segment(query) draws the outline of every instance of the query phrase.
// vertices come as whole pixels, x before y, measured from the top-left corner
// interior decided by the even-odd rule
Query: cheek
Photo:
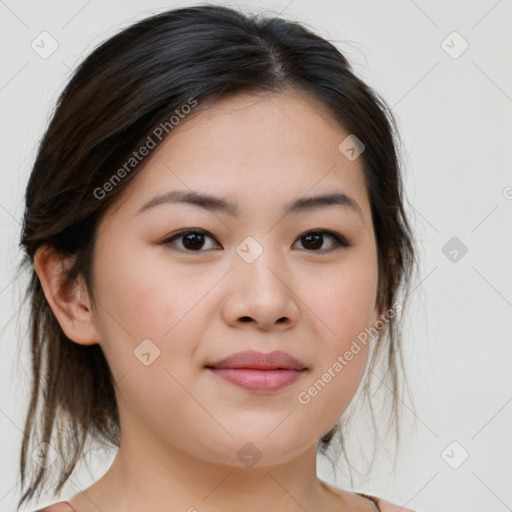
[[[98,302],[104,307],[99,307],[99,326],[103,349],[115,376],[121,377],[141,366],[140,355],[150,353],[142,357],[153,361],[151,368],[167,368],[179,378],[185,378],[185,360],[190,362],[197,347],[194,340],[200,340],[203,327],[201,320],[207,317],[203,311],[205,295],[220,277],[211,272],[203,276],[161,264],[165,259],[146,261],[142,258],[143,251],[124,248],[119,242],[116,255],[110,255],[109,260],[103,259],[103,266],[98,273]]]
[[[317,272],[315,279],[311,281],[309,297],[313,308],[326,327],[324,339],[328,341],[330,346],[334,346],[338,349],[342,349],[345,344],[355,337],[372,323],[375,313],[374,313],[377,290],[377,263],[370,255],[360,257],[356,255],[334,272],[331,268],[322,275]]]
[[[119,236],[114,240],[105,239],[99,248],[97,258],[98,263],[97,274],[98,291],[97,292],[98,300],[101,304],[100,313],[107,325],[118,324],[117,328],[134,339],[163,335],[173,324],[174,317],[179,312],[168,305],[179,305],[186,300],[187,290],[179,280],[179,274],[172,275],[154,258],[150,258],[152,251],[144,250],[138,245]]]
[[[325,432],[334,424],[350,403],[361,381],[368,359],[370,336],[364,331],[372,324],[377,290],[377,265],[371,253],[349,259],[336,273],[331,270],[323,275],[317,273],[310,295],[312,308],[321,320],[318,324],[318,339],[323,341],[319,348],[315,368],[310,377],[301,389],[302,394],[297,397],[300,404],[312,415],[318,418]]]
[[[345,351],[339,351],[335,357],[331,358],[318,374],[312,376],[309,386],[304,388],[298,398],[301,407],[305,407],[308,415],[318,419],[320,436],[327,432],[343,414],[352,400],[360,384],[366,365],[368,354],[368,347],[359,343],[358,347],[354,346]]]

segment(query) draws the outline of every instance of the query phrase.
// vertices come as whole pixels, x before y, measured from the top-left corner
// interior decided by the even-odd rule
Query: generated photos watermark
[[[307,404],[325,388],[328,383],[332,380],[353,360],[356,355],[360,353],[362,349],[361,345],[366,346],[373,337],[377,336],[379,331],[402,309],[402,305],[397,302],[378,319],[373,326],[364,329],[352,342],[350,348],[343,353],[343,355],[338,355],[336,359],[333,363],[307,390],[299,392],[297,396],[298,401],[303,405]]]
[[[187,115],[191,112],[193,108],[197,106],[198,102],[193,98],[189,98],[188,102],[175,110],[173,115],[169,119],[169,120],[159,124],[148,137],[139,149],[133,152],[131,157],[100,187],[96,187],[93,192],[94,197],[99,200],[104,199],[108,193],[112,191],[122,180],[128,174],[157,146],[158,142],[162,141],[165,136]]]

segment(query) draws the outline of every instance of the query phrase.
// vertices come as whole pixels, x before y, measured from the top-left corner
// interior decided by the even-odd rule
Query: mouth
[[[254,351],[247,351],[234,354],[215,363],[208,364],[204,367],[213,374],[230,383],[249,391],[261,393],[267,393],[277,391],[297,381],[308,369],[303,363],[285,352],[277,351],[266,354]]]

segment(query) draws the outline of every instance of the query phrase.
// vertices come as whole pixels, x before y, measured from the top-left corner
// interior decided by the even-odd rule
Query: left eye
[[[333,250],[333,246],[344,247],[349,247],[350,245],[344,237],[334,232],[323,230],[317,230],[308,232],[298,238],[297,241],[303,241],[303,245],[312,252],[323,252]],[[178,243],[178,249],[187,252],[201,252],[205,244],[205,238],[216,239],[210,234],[203,230],[188,230],[182,231],[163,241],[163,245],[174,245],[175,241],[183,242],[180,248]],[[331,238],[334,242],[329,249],[321,248],[326,237]]]
[[[328,237],[334,240],[334,244],[331,245],[331,249],[327,250],[335,250],[332,248],[338,246],[345,247],[349,247],[350,245],[344,237],[336,233],[324,230],[320,230],[318,231],[312,231],[305,234],[301,236],[298,240],[306,240],[305,245],[311,248],[318,249],[318,247],[323,245],[324,238]],[[315,252],[320,252],[318,251],[312,251]]]

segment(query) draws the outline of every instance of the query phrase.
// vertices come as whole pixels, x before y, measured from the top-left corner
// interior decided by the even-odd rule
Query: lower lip
[[[209,370],[221,378],[247,390],[257,392],[268,392],[277,391],[295,382],[304,372],[304,370],[277,370],[239,369],[227,369],[209,368]]]

